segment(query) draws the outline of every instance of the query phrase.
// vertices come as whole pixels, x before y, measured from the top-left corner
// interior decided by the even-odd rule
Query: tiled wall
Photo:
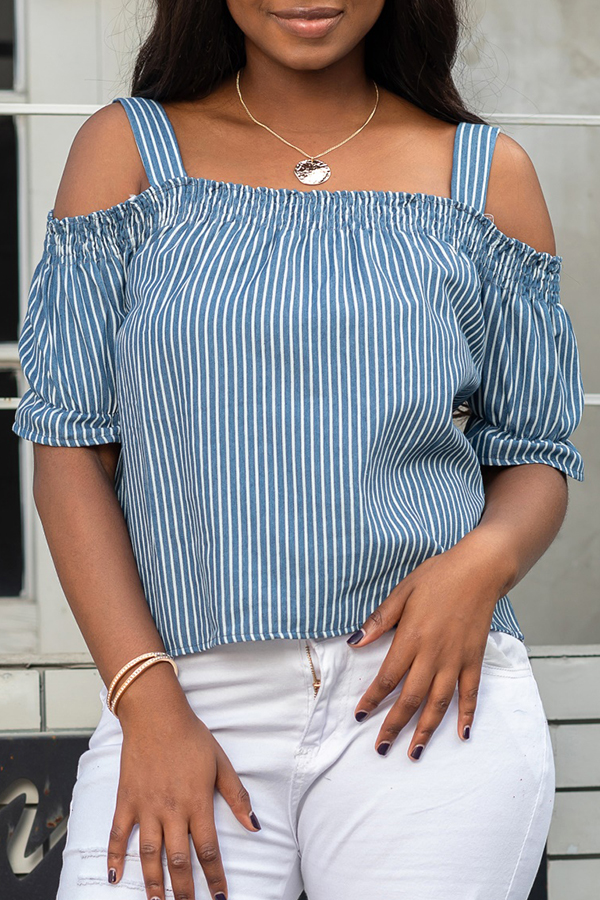
[[[548,843],[548,866],[549,900],[600,900],[600,690],[600,646],[594,646],[535,648],[530,653],[532,665],[550,725],[556,768],[556,792],[554,812]]]
[[[67,665],[38,658],[37,662],[31,665],[16,661],[6,664],[7,656],[0,666],[0,735],[53,734],[57,736],[76,733],[90,735],[97,724],[101,709],[99,694],[101,686],[100,676],[91,662],[87,661]],[[0,809],[24,792],[27,797],[26,806],[8,848],[9,861],[14,872],[21,876],[33,870],[41,860],[43,847],[25,858],[25,847],[35,814],[38,798],[36,788],[28,781],[21,781],[9,786],[0,797]],[[51,837],[47,850],[51,850],[64,833],[66,822],[62,822]]]
[[[41,664],[25,668],[16,666],[0,668],[0,728],[1,732],[22,731],[49,732],[67,730],[93,729],[97,723],[101,707],[99,696],[101,680],[96,669],[90,664],[83,668],[48,666]]]

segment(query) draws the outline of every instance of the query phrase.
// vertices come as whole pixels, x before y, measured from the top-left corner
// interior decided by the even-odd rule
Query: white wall
[[[471,0],[472,39],[456,69],[465,95],[479,113],[515,113],[600,115],[600,16],[597,0]],[[600,318],[598,252],[600,241],[600,127],[568,127],[520,125],[502,128],[524,146],[535,164],[554,224],[558,253],[563,256],[562,300],[573,322],[581,355],[585,393],[600,394]],[[528,644],[600,643],[600,406],[588,406],[572,440],[584,456],[585,482],[569,479],[570,501],[566,519],[555,543],[510,595]]]

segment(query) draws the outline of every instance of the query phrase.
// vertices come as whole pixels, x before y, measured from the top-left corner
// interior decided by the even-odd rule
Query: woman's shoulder
[[[100,109],[86,120],[77,133],[72,143],[57,193],[53,214],[56,219],[88,215],[95,211],[109,209],[138,193],[145,172],[125,110],[121,103],[112,103]]]
[[[538,251],[556,255],[556,248],[554,233],[548,209],[534,164],[525,149],[515,140],[501,131],[497,137],[490,169],[485,213],[493,217],[494,224],[503,233]]]
[[[495,141],[488,177],[485,213],[492,218],[497,230],[534,250],[552,255],[556,254],[555,238],[549,213],[534,164],[524,147],[506,133],[499,131]],[[397,117],[399,131],[408,120],[422,149],[421,159],[431,158],[431,166],[440,169],[444,163],[437,163],[433,155],[435,147],[440,159],[451,159],[456,135],[456,125],[443,121],[419,108],[403,98],[392,96],[390,103],[392,115]]]

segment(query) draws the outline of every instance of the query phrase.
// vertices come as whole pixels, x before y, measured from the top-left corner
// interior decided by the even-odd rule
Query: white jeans
[[[380,724],[401,689],[403,681],[365,722],[357,723],[353,715],[356,704],[377,672],[393,638],[393,630],[363,649],[347,647],[347,635],[308,640],[321,685],[315,700],[305,639],[277,639],[224,645],[179,658],[180,680],[192,707],[219,741],[248,791],[263,830],[252,833],[242,827],[220,794],[215,791],[215,820],[231,900],[296,900],[304,887],[310,900],[361,900],[373,896],[395,900],[527,900],[548,834],[554,799],[554,763],[546,717],[524,644],[508,634],[489,632],[471,738],[463,743],[457,735],[457,694],[418,762],[408,759],[407,750],[420,710],[400,734],[386,757],[373,749]],[[105,708],[106,689],[102,688],[103,715],[81,759],[72,801],[58,900],[146,900],[138,852],[139,826],[132,831],[122,881],[108,885],[106,851],[116,801],[122,733],[118,720]],[[210,898],[202,869],[192,851],[197,900]],[[167,898],[174,898],[163,851]]]

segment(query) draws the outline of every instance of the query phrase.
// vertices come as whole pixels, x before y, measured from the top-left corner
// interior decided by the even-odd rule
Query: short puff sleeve
[[[517,465],[527,463],[543,463],[554,467],[577,480],[582,481],[584,468],[581,454],[568,439],[582,418],[584,395],[577,342],[570,318],[561,302],[559,284],[562,258],[538,251],[514,239],[507,238],[489,260],[489,267],[482,281],[483,338],[478,366],[481,376],[479,387],[467,400],[472,412],[464,431],[482,465]]]
[[[119,414],[115,386],[115,340],[125,314],[125,275],[127,252],[122,230],[108,212],[57,220],[49,212],[43,253],[32,278],[26,313],[18,343],[19,359],[29,387],[18,404],[12,430],[24,439],[53,446],[75,447],[120,442]]]

